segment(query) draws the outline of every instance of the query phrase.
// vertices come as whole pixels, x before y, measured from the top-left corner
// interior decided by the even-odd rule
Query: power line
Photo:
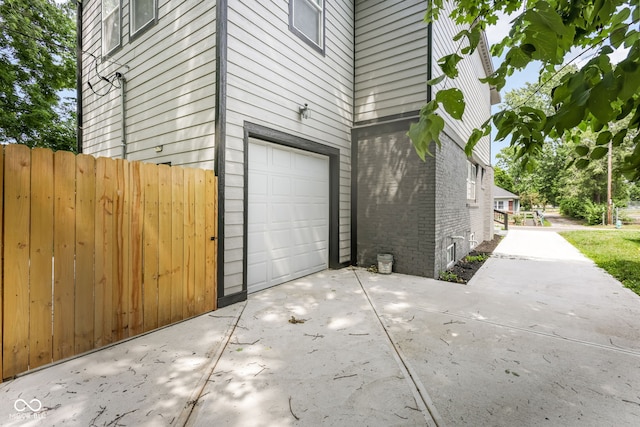
[[[49,40],[42,39],[37,37],[17,30],[9,27],[4,23],[0,23],[0,28],[8,33],[13,33],[14,35],[18,35],[27,38],[31,39],[40,43],[46,45],[51,48],[51,47],[67,51],[72,53],[76,50],[72,48],[53,41]]]

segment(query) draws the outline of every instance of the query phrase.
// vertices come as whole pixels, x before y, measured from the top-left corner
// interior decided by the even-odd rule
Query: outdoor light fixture
[[[161,145],[155,147],[155,152],[158,153],[162,152],[163,150],[163,146]]]
[[[305,103],[304,106],[300,106],[299,109],[300,118],[303,119],[308,119],[309,117],[309,109],[308,104]]]

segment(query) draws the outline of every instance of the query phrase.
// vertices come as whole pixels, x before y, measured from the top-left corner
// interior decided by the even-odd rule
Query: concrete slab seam
[[[247,304],[247,301],[240,303],[242,307],[237,313],[234,320],[230,322],[229,326],[225,332],[222,340],[217,345],[214,352],[209,352],[210,356],[210,361],[205,369],[203,374],[196,384],[187,404],[181,411],[176,420],[175,425],[180,426],[186,426],[201,396],[219,361],[228,345],[230,340],[234,333],[241,317]]]
[[[364,294],[388,340],[393,350],[393,355],[401,370],[407,379],[409,383],[413,385],[412,392],[417,402],[422,402],[426,410],[425,415],[425,419],[429,415],[437,427],[445,427],[444,421],[438,412],[424,385],[420,380],[416,372],[404,356],[401,350],[396,344],[390,332],[388,331],[380,317],[377,309],[361,281],[355,268],[351,268]]]
[[[430,310],[422,307],[417,307],[417,309],[428,313],[437,314],[441,314],[449,316],[461,318],[467,320],[474,321],[504,328],[511,329],[546,337],[563,340],[593,347],[634,356],[640,357],[640,351],[638,351],[617,346],[615,344],[609,345],[600,344],[588,341],[571,338],[560,335],[554,332],[550,333],[528,329],[522,327],[505,324],[485,319],[481,319],[447,311]]]
[[[565,259],[554,259],[546,257],[527,256],[519,255],[514,255],[494,252],[490,258],[500,259],[507,260],[528,261],[547,262],[553,263],[576,264],[589,264],[596,265],[592,260],[585,258],[584,260],[580,259],[573,259],[569,260]]]

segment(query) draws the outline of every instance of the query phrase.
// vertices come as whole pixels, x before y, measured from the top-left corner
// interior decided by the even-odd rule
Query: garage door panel
[[[269,248],[266,241],[264,232],[261,231],[259,232],[248,233],[248,248],[247,253],[253,255],[254,262],[261,262],[265,260],[267,256],[266,253]]]
[[[270,195],[275,197],[282,196],[287,196],[287,197],[291,195],[291,178],[287,177],[275,176],[277,177],[272,177],[271,182],[271,191]]]
[[[259,173],[254,170],[254,173],[249,175],[249,191],[253,194],[262,195],[267,193],[268,177],[265,173]]]
[[[249,153],[249,181],[248,226],[249,231],[247,268],[248,290],[252,292],[328,268],[329,202],[329,162],[327,157],[251,139]],[[255,163],[251,153],[258,153],[259,160]]]
[[[261,262],[253,264],[252,269],[249,270],[247,279],[250,283],[261,284],[266,284],[267,272],[267,262]]]
[[[327,248],[323,248],[325,249],[310,252],[309,254],[310,262],[311,265],[319,266],[324,265],[325,261],[325,255],[326,251],[324,250]]]
[[[267,211],[268,205],[265,201],[264,203],[252,203],[249,205],[248,216],[248,224],[253,228],[266,224],[267,216],[263,213]]]
[[[269,249],[273,251],[281,249],[286,249],[290,248],[291,244],[291,234],[292,234],[290,229],[284,229],[282,230],[276,230],[266,234],[268,234],[267,242]]]
[[[286,226],[291,223],[292,218],[292,213],[290,205],[287,203],[272,203],[269,212],[269,220],[272,224],[285,223]]]
[[[269,281],[278,282],[274,284],[279,284],[288,279],[291,275],[291,268],[290,263],[291,261],[289,257],[285,258],[277,259],[271,262],[272,269],[272,273]]]
[[[297,246],[306,245],[312,238],[312,231],[307,228],[298,228],[293,230],[292,235],[293,241],[293,245]]]
[[[264,145],[250,144],[249,149],[249,154],[250,158],[255,170],[260,169],[260,168],[264,170],[268,169],[268,162],[267,147]]]
[[[295,165],[294,166],[294,170],[299,171],[301,175],[319,179],[325,179],[325,171],[323,159],[319,159],[318,157],[312,157],[304,155],[298,154],[294,158]]]
[[[291,151],[270,145],[268,148],[272,154],[272,165],[276,168],[273,170],[283,169],[287,170],[291,169],[291,161],[292,155]]]
[[[326,192],[322,182],[318,182],[313,180],[297,180],[294,185],[294,192],[295,196],[303,199],[304,200],[312,198],[326,198]]]

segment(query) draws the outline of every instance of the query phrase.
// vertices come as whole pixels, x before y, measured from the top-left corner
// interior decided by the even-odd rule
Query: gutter
[[[489,45],[485,31],[482,31],[480,39],[478,46],[480,55],[482,60],[483,66],[486,76],[491,75],[495,71],[492,63],[491,56],[489,49]],[[490,86],[490,97],[491,105],[498,105],[501,101],[501,97],[495,86]]]

